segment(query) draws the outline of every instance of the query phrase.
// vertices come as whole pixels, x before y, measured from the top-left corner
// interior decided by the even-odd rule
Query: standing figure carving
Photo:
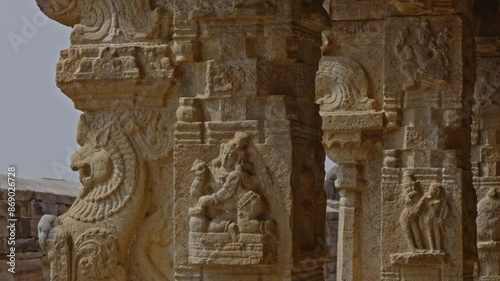
[[[424,249],[421,237],[421,233],[419,225],[419,219],[421,208],[423,203],[420,182],[415,180],[413,173],[406,171],[403,179],[402,188],[402,194],[405,206],[405,207],[400,216],[399,220],[407,240],[412,249],[413,250]]]
[[[427,240],[429,250],[442,252],[444,250],[442,246],[442,233],[444,230],[444,220],[447,216],[449,211],[445,196],[444,190],[442,185],[438,183],[432,183],[428,191],[423,198],[425,201],[426,209],[423,215],[423,227],[425,236]]]
[[[442,241],[442,233],[444,230],[444,221],[449,212],[448,206],[443,186],[439,183],[435,182],[431,183],[427,191],[423,194],[420,182],[416,180],[412,171],[406,171],[402,183],[402,199],[405,206],[400,216],[400,223],[404,233],[412,252],[444,252]]]

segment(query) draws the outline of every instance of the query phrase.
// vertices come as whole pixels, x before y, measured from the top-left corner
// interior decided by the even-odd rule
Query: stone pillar
[[[174,2],[175,49],[181,77],[181,95],[174,135],[174,176],[175,280],[323,280],[323,269],[326,198],[323,187],[324,173],[324,154],[321,144],[320,120],[314,98],[314,78],[320,56],[321,31],[329,25],[328,16],[318,1],[191,1],[179,0]]]
[[[173,53],[169,41],[172,37],[172,14],[168,6],[144,0],[122,1],[94,0],[73,1],[37,0],[38,4],[43,12],[54,20],[72,27],[71,46],[62,52],[57,68],[57,84],[82,112],[76,139],[81,146],[71,158],[72,169],[79,172],[83,189],[67,213],[61,216],[44,216],[39,223],[40,243],[50,262],[52,281],[115,280],[172,280],[173,246],[172,240],[173,178],[173,122],[179,98],[174,74]]]
[[[41,245],[51,261],[51,279],[60,281],[182,280],[323,280],[323,269],[326,197],[323,189],[324,163],[318,108],[314,98],[314,78],[320,57],[321,33],[331,23],[319,1],[292,0],[288,1],[193,1],[37,0],[41,10],[56,21],[73,27],[71,48],[63,51],[57,69],[57,84],[83,113],[76,136],[81,147],[72,158],[72,168],[79,171],[83,189],[68,213],[61,217],[45,216],[39,224]]]
[[[331,0],[325,3],[332,19],[332,29],[324,33],[323,55],[317,77],[317,100],[323,120],[323,142],[328,156],[346,172],[344,177],[339,170],[337,185],[342,193],[339,221],[338,280],[471,280],[475,255],[475,201],[470,163],[470,108],[474,76],[474,50],[471,23],[472,1],[447,0],[415,1],[394,0],[350,1]]]
[[[475,102],[473,113],[471,162],[473,166],[474,184],[477,193],[478,203],[477,231],[478,237],[478,274],[479,280],[500,280],[500,118],[500,39],[500,24],[498,20],[500,13],[498,9],[499,1],[490,1],[475,3],[476,21],[476,38],[477,60],[476,82],[474,94]]]

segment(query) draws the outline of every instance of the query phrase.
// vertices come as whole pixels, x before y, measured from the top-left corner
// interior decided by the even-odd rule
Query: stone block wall
[[[38,242],[38,235],[37,226],[40,219],[44,214],[60,215],[66,212],[75,199],[78,191],[78,184],[64,181],[43,179],[41,180],[32,180],[18,179],[16,191],[16,207],[15,218],[17,219],[16,226],[16,263],[15,274],[8,272],[7,257],[10,247],[7,243],[9,235],[7,227],[8,208],[6,179],[5,175],[0,175],[0,280],[5,281],[49,281],[49,263],[46,256],[43,253]]]

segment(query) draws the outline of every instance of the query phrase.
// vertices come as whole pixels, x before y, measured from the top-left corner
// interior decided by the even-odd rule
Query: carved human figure
[[[250,160],[248,148],[251,140],[249,135],[245,133],[237,133],[235,138],[221,145],[219,157],[207,164],[199,160],[196,161],[193,167],[195,178],[191,187],[191,195],[198,199],[197,206],[190,209],[191,218],[190,223],[191,232],[207,232],[218,233],[225,232],[229,233],[235,242],[238,238],[238,233],[265,233],[270,234],[274,221],[262,219],[266,210],[264,200],[258,193],[259,181],[254,174],[253,164]]]
[[[479,201],[477,208],[478,210],[477,222],[478,236],[478,241],[483,242],[491,242],[495,241],[500,242],[500,197],[498,192],[496,188],[490,188],[485,197]]]
[[[441,184],[436,182],[431,184],[429,189],[426,193],[423,198],[426,206],[425,211],[422,216],[423,220],[422,228],[428,244],[429,250],[443,252],[442,241],[442,235],[444,220],[447,216],[449,212],[444,190]]]
[[[415,180],[413,172],[406,171],[404,175],[402,186],[402,196],[404,201],[405,207],[402,212],[399,219],[406,238],[413,251],[416,250],[420,250],[424,249],[424,245],[422,242],[419,224],[420,211],[424,202],[422,196],[420,182]]]

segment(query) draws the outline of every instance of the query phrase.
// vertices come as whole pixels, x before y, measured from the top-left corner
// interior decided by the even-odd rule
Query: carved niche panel
[[[322,112],[343,111],[355,111],[374,110],[377,103],[374,99],[369,98],[369,85],[367,76],[361,66],[355,61],[349,58],[343,57],[323,57],[320,63],[316,78],[316,96],[319,97],[317,101]]]
[[[268,208],[267,203],[261,192],[262,187],[249,151],[253,143],[248,133],[236,133],[234,138],[225,143],[221,144],[219,157],[208,163],[197,160],[194,164],[192,170],[195,176],[190,191],[191,196],[197,199],[197,205],[189,209],[190,220],[189,225],[189,261],[193,264],[211,264],[232,265],[266,264],[273,263],[276,255],[276,246],[278,239],[277,224],[268,214]]]
[[[412,92],[419,93],[435,91],[438,89],[443,90],[447,98],[443,102],[443,107],[450,107],[454,100],[464,80],[462,65],[463,55],[471,55],[463,51],[462,37],[465,31],[464,23],[459,16],[448,16],[397,17],[392,17],[385,20],[385,46],[384,93]]]
[[[400,70],[406,77],[404,85],[404,89],[410,89],[429,84],[440,83],[445,83],[449,76],[450,59],[448,55],[449,48],[448,43],[451,31],[447,26],[436,33],[427,19],[424,19],[419,22],[419,26],[415,28],[406,27],[398,33],[395,46],[395,51],[400,61]]]
[[[488,59],[488,61],[484,60],[479,60],[476,72],[477,77],[474,92],[475,103],[474,108],[474,114],[482,114],[495,111],[500,112],[500,59]]]
[[[449,212],[446,196],[442,185],[436,182],[431,184],[427,192],[423,193],[419,181],[416,181],[412,172],[406,171],[402,183],[402,199],[404,202],[404,208],[399,219],[406,238],[412,251],[417,251],[444,252],[442,245],[442,236],[443,224]]]

